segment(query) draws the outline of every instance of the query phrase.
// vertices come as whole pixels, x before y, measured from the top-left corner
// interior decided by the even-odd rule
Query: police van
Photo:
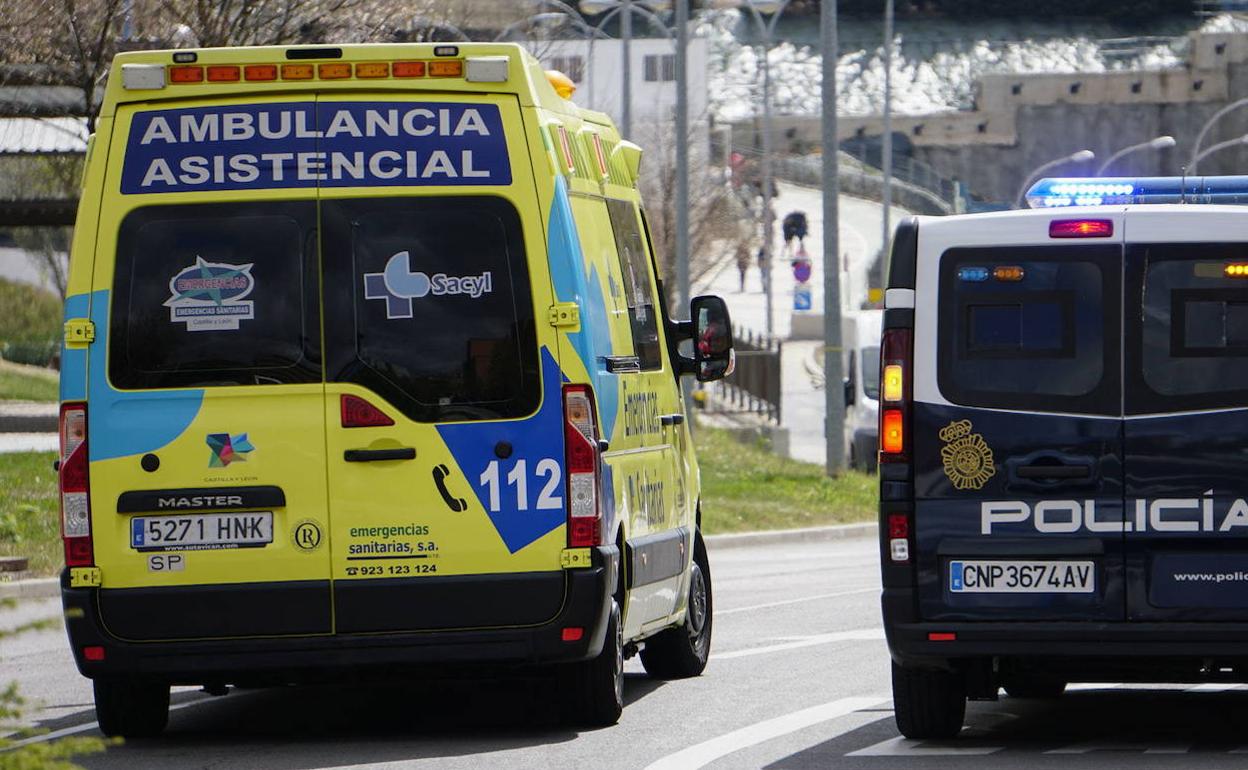
[[[897,231],[886,298],[881,364],[880,501],[884,623],[891,655],[896,720],[902,734],[914,738],[952,736],[962,728],[966,698],[1058,697],[1069,682],[1248,682],[1248,464],[1248,240],[1243,207],[1248,200],[1248,178],[1043,179],[1027,195],[1033,210],[908,220]]]
[[[560,703],[577,722],[610,725],[621,714],[623,659],[639,650],[647,671],[664,679],[699,675],[707,661],[712,625],[710,571],[700,531],[699,477],[678,379],[716,380],[731,369],[733,353],[727,310],[717,297],[694,298],[691,322],[668,319],[636,183],[643,150],[623,139],[605,115],[574,106],[571,83],[512,44],[242,48],[124,53],[116,58],[86,162],[65,311],[59,472],[67,568],[62,583],[68,632],[78,669],[93,680],[100,727],[107,735],[149,736],[165,728],[171,685],[201,685],[209,691],[468,664],[547,665],[557,677]]]

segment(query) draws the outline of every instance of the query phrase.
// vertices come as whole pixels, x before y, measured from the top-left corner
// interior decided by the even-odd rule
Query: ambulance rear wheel
[[[960,732],[965,717],[966,699],[965,682],[959,674],[949,671],[905,668],[894,662],[892,666],[892,684],[895,718],[898,729],[906,738],[917,739],[952,738]]]
[[[616,599],[612,600],[602,652],[593,659],[566,666],[559,671],[559,698],[565,722],[588,727],[606,727],[617,723],[623,711],[623,680],[624,648],[620,608]]]
[[[660,679],[674,679],[700,676],[708,663],[712,626],[712,595],[709,563],[700,535],[695,542],[694,558],[691,570],[685,622],[680,626],[666,630],[647,640],[640,654],[642,663],[649,676]]]
[[[101,679],[93,681],[96,713],[100,729],[106,736],[133,739],[156,737],[164,731],[168,720],[170,688],[167,684]]]
[[[1005,691],[1011,698],[1030,699],[1054,699],[1059,697],[1064,693],[1067,683],[1063,681],[1036,677],[1024,677],[1010,680],[1004,684]]]

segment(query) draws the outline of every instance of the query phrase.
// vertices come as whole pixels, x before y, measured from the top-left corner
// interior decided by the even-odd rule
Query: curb
[[[56,597],[60,595],[60,578],[44,578],[42,579],[30,579],[7,582],[0,582],[0,599],[36,599]]]
[[[715,550],[765,545],[828,541],[877,536],[877,523],[854,524],[758,532],[712,535],[705,538],[709,547]],[[4,582],[0,582],[0,599],[31,599],[50,598],[60,595],[60,578],[44,578]]]
[[[18,402],[0,403],[0,433],[53,433],[59,430],[58,405],[52,404]]]
[[[786,544],[840,540],[852,538],[877,537],[878,525],[873,522],[864,523],[770,531],[713,535],[705,537],[708,546],[711,550],[766,545]]]

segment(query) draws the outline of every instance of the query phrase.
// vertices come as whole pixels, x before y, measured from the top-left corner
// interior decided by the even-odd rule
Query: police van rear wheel
[[[623,708],[623,641],[620,605],[613,599],[609,613],[608,624],[601,654],[592,659],[564,667],[559,672],[560,703],[562,707],[564,721],[590,727],[602,727],[614,725],[620,718]]]
[[[898,729],[907,738],[918,739],[951,738],[960,732],[964,720],[966,704],[965,682],[959,674],[947,671],[905,668],[894,662],[892,666],[892,683],[895,717]]]
[[[712,627],[712,594],[709,563],[701,537],[695,540],[694,560],[691,568],[689,592],[685,622],[681,626],[664,631],[647,640],[640,654],[642,663],[649,676],[660,679],[675,679],[699,676],[705,668],[709,657]]]
[[[93,682],[96,713],[100,729],[106,736],[133,739],[155,737],[164,731],[168,720],[170,687],[166,684],[98,679]]]
[[[1012,679],[1004,684],[1005,691],[1011,698],[1030,699],[1052,699],[1060,697],[1068,684],[1064,681],[1033,677],[1025,677]]]

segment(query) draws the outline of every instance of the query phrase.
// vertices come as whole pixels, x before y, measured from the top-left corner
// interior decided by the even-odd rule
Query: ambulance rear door
[[[264,148],[301,142],[315,148],[315,105],[309,98],[248,96],[231,99],[128,104],[101,122],[100,136],[111,135],[90,306],[96,337],[89,349],[87,409],[94,556],[104,578],[98,604],[104,626],[120,639],[139,640],[329,634],[331,626],[323,384],[321,370],[316,182],[300,178],[294,154],[264,155]]]
[[[553,299],[524,118],[516,95],[389,92],[321,95],[317,113],[325,125],[321,174],[327,398],[325,404],[336,630],[343,633],[529,626],[550,621],[562,607],[565,586],[559,558],[566,541],[562,382],[554,330],[546,318]]]

